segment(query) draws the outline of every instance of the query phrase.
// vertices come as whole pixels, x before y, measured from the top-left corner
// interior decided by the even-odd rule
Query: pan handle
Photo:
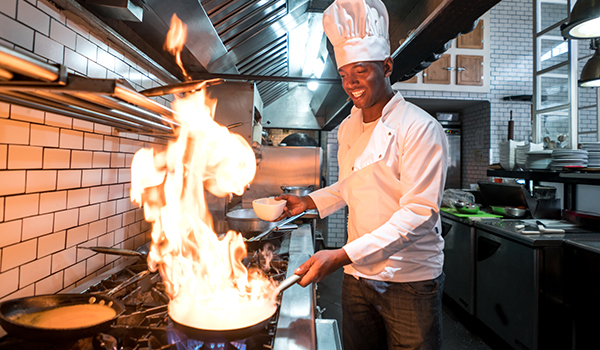
[[[279,293],[280,293],[287,289],[299,281],[302,277],[302,276],[295,274],[287,278],[279,284],[277,288]]]
[[[108,247],[77,247],[80,249],[86,249],[91,250],[97,253],[125,256],[137,256],[141,257],[145,256],[143,253],[136,251],[124,249]]]
[[[276,226],[258,235],[247,240],[248,242],[252,242],[257,241],[261,239],[266,236],[273,231],[277,231],[282,227],[291,222],[299,218],[304,215],[306,212],[305,210],[304,212],[288,218],[284,220]]]
[[[150,270],[144,270],[131,277],[107,292],[105,296],[110,296],[120,290],[132,284],[150,274]]]

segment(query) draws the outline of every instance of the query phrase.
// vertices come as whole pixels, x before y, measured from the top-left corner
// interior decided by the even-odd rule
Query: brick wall
[[[133,249],[150,240],[149,233],[150,225],[143,220],[143,211],[132,204],[129,198],[131,159],[140,147],[154,147],[160,150],[165,144],[164,140],[128,133],[120,133],[108,126],[79,120],[56,114],[0,103],[0,300],[56,292],[70,289],[111,268],[123,260],[117,256],[101,254],[78,248],[84,246],[104,246]],[[96,78],[124,78],[138,90],[163,85],[150,72],[96,37],[87,29],[70,21],[50,3],[43,0],[1,0],[0,5],[0,45],[52,62],[64,64],[73,72]],[[168,101],[162,98],[155,99],[167,106]]]

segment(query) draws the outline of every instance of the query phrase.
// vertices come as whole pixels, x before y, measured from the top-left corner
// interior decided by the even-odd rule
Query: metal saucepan
[[[284,194],[290,194],[295,195],[300,197],[305,196],[314,191],[315,187],[314,185],[311,185],[307,187],[293,186],[281,186],[281,188]]]
[[[496,214],[505,216],[509,218],[520,218],[524,217],[527,213],[527,209],[524,208],[510,207],[492,206],[492,211]]]
[[[176,329],[181,332],[186,336],[191,339],[215,342],[225,342],[245,339],[254,335],[258,332],[265,328],[274,314],[274,313],[254,324],[242,328],[226,330],[215,330],[196,328],[179,323],[175,320],[172,319]],[[285,280],[277,287],[278,293],[282,292],[296,283],[302,278],[298,275],[292,275]]]
[[[41,295],[10,300],[0,303],[0,324],[4,329],[9,334],[19,338],[36,341],[62,341],[88,337],[96,334],[100,332],[107,331],[118,316],[124,312],[125,307],[120,300],[104,295],[92,294],[53,294],[49,295]],[[22,315],[54,309],[60,307],[79,305],[84,305],[92,303],[105,303],[103,304],[109,306],[117,313],[114,317],[108,320],[91,325],[81,327],[65,328],[45,328],[22,324],[14,320]]]
[[[279,222],[271,222],[262,220],[257,217],[253,209],[238,209],[226,213],[226,219],[230,230],[240,232],[247,238],[254,236],[256,233],[265,231],[273,228],[277,226]]]

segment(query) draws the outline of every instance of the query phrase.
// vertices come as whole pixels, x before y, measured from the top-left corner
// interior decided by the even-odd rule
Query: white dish
[[[286,200],[275,200],[272,196],[267,198],[263,198],[257,199],[252,202],[254,212],[259,218],[265,221],[272,221],[278,218],[282,214],[286,204]]]

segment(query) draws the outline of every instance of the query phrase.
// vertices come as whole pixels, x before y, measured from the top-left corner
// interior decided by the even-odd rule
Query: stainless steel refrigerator
[[[446,189],[451,188],[462,188],[461,183],[461,131],[460,126],[455,126],[443,125],[448,142],[448,169],[445,187]]]

